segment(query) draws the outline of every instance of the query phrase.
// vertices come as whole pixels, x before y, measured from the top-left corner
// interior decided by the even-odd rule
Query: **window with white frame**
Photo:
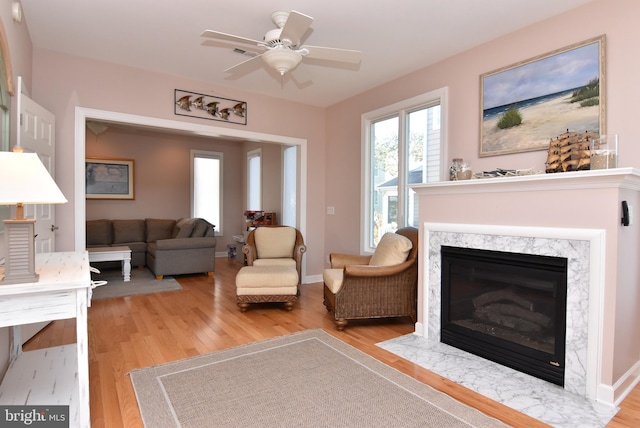
[[[282,224],[288,226],[297,227],[297,155],[298,151],[297,146],[288,146],[283,148],[283,193]]]
[[[256,211],[262,210],[261,195],[262,197],[261,162],[262,152],[260,148],[247,152],[247,210]]]
[[[396,231],[400,227],[411,226],[418,227],[418,200],[416,194],[409,186],[413,184],[440,181],[444,174],[445,140],[443,119],[446,115],[446,101],[447,89],[443,88],[362,115],[363,149],[363,177],[364,189],[361,208],[363,215],[361,248],[363,252],[373,252],[383,234]]]
[[[221,234],[223,229],[221,214],[222,210],[222,176],[223,154],[218,152],[191,150],[191,159],[192,217],[196,217],[203,218],[216,226],[215,229],[217,234]]]

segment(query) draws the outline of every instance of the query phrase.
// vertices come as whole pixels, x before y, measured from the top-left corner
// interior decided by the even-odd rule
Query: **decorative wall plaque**
[[[246,102],[242,101],[212,96],[183,90],[174,89],[174,113],[178,115],[227,122],[244,125],[247,125],[247,107]]]

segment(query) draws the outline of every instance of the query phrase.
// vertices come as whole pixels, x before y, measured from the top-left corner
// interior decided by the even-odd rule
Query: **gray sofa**
[[[128,246],[131,250],[131,265],[142,267],[146,266],[153,272],[157,279],[162,279],[163,275],[173,275],[197,273],[205,272],[212,275],[215,269],[215,252],[216,242],[214,226],[202,218],[190,218],[177,220],[169,219],[148,219],[115,220],[103,219],[86,221],[86,237],[87,247],[122,246]]]

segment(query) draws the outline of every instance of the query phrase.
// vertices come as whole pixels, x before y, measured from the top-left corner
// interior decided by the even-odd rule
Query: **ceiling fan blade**
[[[201,33],[201,37],[206,37],[214,39],[227,41],[236,43],[240,43],[253,45],[260,46],[265,44],[264,42],[242,37],[220,32],[212,30],[206,30]]]
[[[362,52],[354,50],[341,49],[306,45],[301,47],[301,51],[307,49],[308,53],[304,56],[307,58],[344,62],[356,64],[361,62]]]
[[[292,45],[298,45],[301,38],[308,29],[313,21],[312,17],[303,14],[296,11],[291,11],[283,28],[280,35],[280,40],[289,40]]]
[[[206,46],[216,47],[231,48],[238,53],[249,52],[257,54],[261,54],[265,52],[266,48],[263,46],[248,46],[246,45],[241,47],[236,47],[226,42],[208,39],[202,42],[201,45]]]
[[[262,55],[259,55],[252,57],[247,60],[240,63],[225,70],[224,71],[228,73],[239,74],[244,74],[248,72],[253,70],[256,65],[261,58]]]

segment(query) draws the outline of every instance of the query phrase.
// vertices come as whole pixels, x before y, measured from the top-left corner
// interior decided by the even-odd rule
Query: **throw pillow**
[[[369,263],[372,266],[389,266],[403,263],[406,259],[413,245],[411,240],[404,236],[394,233],[389,232],[384,234],[377,247]]]
[[[180,219],[176,224],[176,228],[174,232],[174,238],[186,238],[190,237],[194,227],[196,219],[192,218],[187,218],[185,219]]]
[[[209,226],[207,221],[203,219],[199,218],[198,218],[196,222],[194,223],[194,227],[192,232],[190,236],[193,237],[201,237],[205,236],[205,234]]]

